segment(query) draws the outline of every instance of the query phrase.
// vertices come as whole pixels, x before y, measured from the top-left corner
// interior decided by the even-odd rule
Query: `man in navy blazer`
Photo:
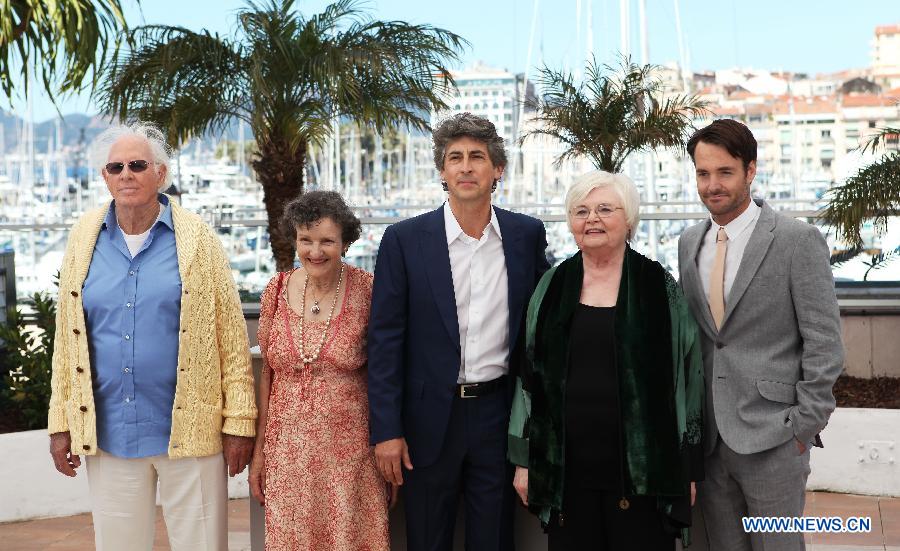
[[[491,121],[465,112],[443,121],[434,132],[434,159],[449,200],[438,209],[388,227],[382,240],[376,264],[368,338],[368,384],[371,436],[379,469],[389,483],[401,486],[405,503],[408,550],[450,550],[460,492],[465,497],[466,547],[469,551],[511,549],[513,497],[510,468],[506,460],[506,434],[511,396],[509,369],[518,344],[525,308],[536,283],[547,268],[545,228],[539,220],[491,206],[491,197],[507,163],[503,143]]]

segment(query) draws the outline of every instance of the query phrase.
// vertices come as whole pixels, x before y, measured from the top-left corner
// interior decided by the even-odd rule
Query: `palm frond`
[[[245,117],[246,92],[242,83],[243,51],[240,45],[205,31],[197,33],[181,27],[155,25],[138,27],[131,34],[137,47],[113,63],[107,83],[100,89],[100,102],[103,110],[122,119],[138,118],[155,122],[167,129],[170,139],[175,143],[180,143],[192,136],[223,128],[231,117]]]
[[[887,144],[888,140],[897,141],[900,137],[900,128],[894,127],[885,127],[880,129],[877,133],[869,137],[865,143],[863,143],[860,149],[863,153],[870,151],[874,153]]]
[[[900,153],[895,152],[885,156],[877,162],[862,169],[842,185],[828,191],[828,205],[822,210],[822,218],[825,223],[835,228],[838,236],[851,246],[863,243],[860,231],[864,222],[872,218],[876,234],[882,235],[887,230],[887,217],[896,215],[900,201]]]
[[[687,130],[692,127],[692,120],[706,113],[706,103],[695,96],[665,95],[661,81],[652,75],[657,68],[652,65],[635,65],[625,56],[618,67],[597,64],[595,59],[586,64],[584,82],[576,83],[574,75],[545,67],[541,68],[537,83],[543,91],[542,96],[528,101],[525,105],[537,111],[537,128],[525,134],[520,143],[532,136],[545,135],[557,139],[567,147],[557,160],[557,164],[568,158],[586,156],[601,170],[618,172],[628,155],[637,151],[646,151],[664,147],[683,149]]]
[[[99,79],[106,60],[118,53],[121,44],[119,31],[128,31],[120,0],[8,0],[0,2],[0,86],[9,101],[15,92],[11,73],[14,67],[19,67],[25,95],[29,93],[29,75],[37,73],[43,88],[54,102],[57,94],[80,90],[89,85],[92,89]]]

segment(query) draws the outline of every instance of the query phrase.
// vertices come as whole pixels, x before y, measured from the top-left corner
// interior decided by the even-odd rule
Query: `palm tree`
[[[13,71],[18,67],[24,84],[23,91],[27,96],[31,72],[40,74],[42,86],[53,100],[55,94],[82,89],[86,76],[91,75],[90,84],[94,85],[110,50],[115,51],[118,47],[117,36],[119,31],[127,28],[119,0],[8,0],[0,2],[0,87],[11,102],[16,87],[13,83]]]
[[[900,205],[900,151],[884,152],[882,157],[872,164],[862,169],[855,175],[847,179],[843,185],[833,188],[828,192],[829,202],[823,211],[822,218],[827,224],[835,228],[838,236],[853,249],[862,250],[862,239],[860,229],[866,220],[873,219],[876,234],[882,235],[886,231],[888,217],[896,214]],[[888,140],[896,141],[900,135],[900,128],[887,127],[882,129],[865,143],[861,148],[862,152],[870,151],[874,153],[882,148]]]
[[[233,38],[171,26],[148,26],[136,28],[131,35],[137,47],[119,58],[101,95],[102,109],[123,119],[135,117],[156,122],[166,129],[173,144],[209,132],[220,132],[236,118],[246,120],[253,132],[259,151],[252,165],[263,187],[272,249],[279,271],[292,267],[295,246],[278,225],[285,204],[304,191],[304,171],[310,144],[321,144],[330,134],[334,119],[342,116],[381,131],[400,124],[426,130],[429,110],[447,107],[441,99],[453,84],[446,62],[458,60],[458,53],[467,43],[460,36],[432,26],[372,20],[363,13],[354,0],[340,0],[307,19],[295,12],[293,0],[268,0],[263,4],[251,2],[237,14],[237,32]]]
[[[544,90],[543,96],[528,101],[526,105],[537,110],[537,129],[528,132],[522,139],[537,135],[546,135],[557,139],[567,147],[556,162],[561,162],[568,158],[587,156],[598,169],[615,173],[620,171],[624,161],[632,152],[653,150],[660,147],[684,148],[684,137],[687,130],[692,127],[691,119],[707,113],[706,103],[695,96],[674,95],[663,97],[663,83],[652,75],[656,67],[652,65],[641,66],[631,63],[630,58],[624,56],[618,69],[608,65],[598,66],[596,60],[587,61],[584,81],[577,84],[574,75],[543,67],[537,84]]]

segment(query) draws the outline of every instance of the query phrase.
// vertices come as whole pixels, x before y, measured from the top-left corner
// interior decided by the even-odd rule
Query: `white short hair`
[[[154,158],[149,160],[154,162],[158,173],[160,166],[166,166],[166,175],[158,191],[166,190],[172,182],[173,174],[171,167],[172,148],[167,144],[163,132],[155,125],[141,121],[137,121],[131,124],[115,125],[103,131],[91,144],[89,156],[91,166],[100,172],[108,162],[110,150],[116,142],[125,137],[136,137],[145,140],[149,146]]]
[[[623,207],[628,228],[628,241],[634,237],[639,220],[640,195],[633,181],[623,174],[614,174],[598,170],[589,172],[577,178],[573,184],[568,189],[565,200],[566,218],[570,231],[572,227],[572,209],[586,198],[594,189],[603,188],[610,188],[618,195]]]

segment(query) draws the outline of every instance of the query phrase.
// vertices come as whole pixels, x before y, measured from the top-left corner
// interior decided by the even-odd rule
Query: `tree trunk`
[[[293,267],[295,256],[295,244],[291,236],[284,233],[280,223],[286,204],[303,193],[304,185],[303,175],[308,145],[304,140],[295,152],[291,152],[286,141],[259,143],[259,154],[252,162],[252,166],[262,184],[264,195],[263,199],[267,213],[270,245],[278,271],[288,271]]]

